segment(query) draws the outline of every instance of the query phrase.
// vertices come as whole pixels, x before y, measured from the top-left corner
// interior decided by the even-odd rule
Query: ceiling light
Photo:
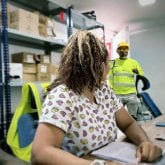
[[[139,0],[139,3],[143,6],[152,4],[156,2],[156,0]]]

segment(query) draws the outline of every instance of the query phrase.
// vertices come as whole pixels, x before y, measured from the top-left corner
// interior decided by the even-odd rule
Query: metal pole
[[[8,33],[7,26],[8,28],[7,22],[8,18],[7,17],[7,0],[1,0],[2,5],[1,3],[2,19],[2,37],[3,55],[4,71],[4,89],[5,111],[5,119],[4,123],[5,123],[4,133],[5,137],[9,127],[9,125],[11,121],[11,100],[10,87],[10,83],[9,66],[9,57],[8,40]]]
[[[72,13],[71,8],[72,10],[72,6],[70,7],[68,7],[67,10],[67,28],[68,38],[69,38],[71,34],[72,36],[73,30],[73,26]]]
[[[3,68],[2,64],[3,66],[2,61],[3,61],[2,54],[2,45],[1,47],[2,43],[2,30],[0,25],[0,144],[2,147],[3,149],[4,145],[3,147],[4,141],[4,107],[3,92],[3,75],[2,66]],[[1,13],[1,18],[0,18],[2,21],[2,15]]]

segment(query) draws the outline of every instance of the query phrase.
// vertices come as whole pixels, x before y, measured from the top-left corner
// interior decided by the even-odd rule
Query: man
[[[117,47],[117,53],[119,54],[119,58],[116,58],[113,63],[114,64],[110,64],[109,81],[110,86],[111,86],[123,104],[126,105],[127,108],[130,115],[136,119],[137,119],[137,114],[138,110],[139,100],[136,94],[135,79],[136,81],[136,74],[144,75],[143,69],[141,67],[139,63],[135,60],[131,58],[128,58],[128,52],[130,47],[128,43],[126,42],[120,42]]]

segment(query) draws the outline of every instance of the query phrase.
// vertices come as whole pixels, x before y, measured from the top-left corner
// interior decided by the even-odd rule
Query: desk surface
[[[147,132],[148,135],[151,140],[152,141],[156,144],[164,149],[165,149],[165,141],[158,140],[154,139],[159,136],[164,136],[165,138],[165,127],[158,127],[154,125],[158,122],[165,122],[165,115],[162,115],[162,116],[152,119],[154,120],[148,121],[142,124],[143,129]]]
[[[157,121],[162,122],[164,121],[165,123],[165,115],[162,115],[162,116],[152,119],[154,120],[148,121],[146,122],[141,124],[141,125],[143,128],[147,133],[151,140],[152,141],[156,144],[164,149],[165,149],[165,141],[156,140],[155,137],[160,135],[164,135],[165,137],[165,127],[156,127],[155,125]],[[5,161],[7,163],[8,161],[8,165],[12,162],[12,165],[30,165],[30,163],[27,163],[23,161],[19,160],[16,158],[6,153],[2,150],[0,148],[0,163],[1,165],[1,161]],[[91,160],[97,159],[94,156],[88,155],[83,158]],[[117,163],[116,162],[108,161],[107,162],[108,164],[106,165],[117,165]]]

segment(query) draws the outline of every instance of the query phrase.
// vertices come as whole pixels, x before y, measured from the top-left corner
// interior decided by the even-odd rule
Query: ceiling
[[[105,25],[105,30],[109,32],[110,33],[116,34],[118,32],[124,27],[129,25],[130,32],[136,32],[140,31],[145,30],[159,26],[165,26],[165,0],[156,0],[156,3],[153,5],[144,6],[144,7],[140,6],[138,0],[51,0],[59,4],[64,7],[68,7],[72,5],[73,5],[74,9],[81,13],[84,12],[91,11],[95,11],[97,17],[97,21]]]

